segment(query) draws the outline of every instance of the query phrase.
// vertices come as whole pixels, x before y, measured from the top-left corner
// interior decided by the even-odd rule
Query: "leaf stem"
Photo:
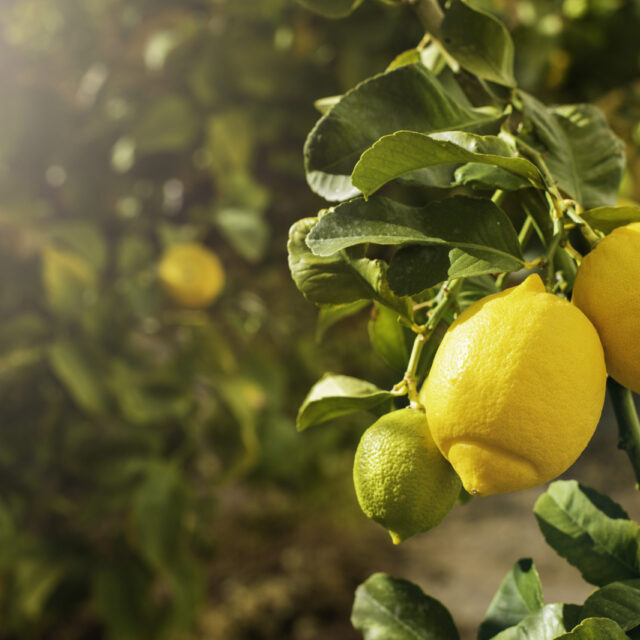
[[[607,384],[618,424],[619,434],[619,448],[625,451],[628,456],[636,478],[636,488],[640,488],[640,424],[634,402],[632,392],[609,377]]]

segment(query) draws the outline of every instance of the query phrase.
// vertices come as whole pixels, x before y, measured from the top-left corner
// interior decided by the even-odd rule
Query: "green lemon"
[[[366,515],[386,528],[395,544],[438,525],[453,506],[461,490],[460,480],[451,466],[440,453],[432,439],[424,412],[416,409],[407,408],[389,413],[378,420],[363,434],[355,455],[353,478],[359,504]]]

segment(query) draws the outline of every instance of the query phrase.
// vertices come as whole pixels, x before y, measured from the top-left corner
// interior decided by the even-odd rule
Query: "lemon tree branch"
[[[619,448],[625,451],[631,463],[636,479],[636,488],[640,488],[640,424],[634,402],[632,392],[609,377],[607,384],[618,424],[619,434]]]

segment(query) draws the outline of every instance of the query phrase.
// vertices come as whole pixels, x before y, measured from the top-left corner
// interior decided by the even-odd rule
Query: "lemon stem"
[[[634,402],[632,392],[609,377],[607,383],[619,429],[619,442],[618,447],[626,452],[632,466],[636,479],[636,489],[640,488],[640,423]]]

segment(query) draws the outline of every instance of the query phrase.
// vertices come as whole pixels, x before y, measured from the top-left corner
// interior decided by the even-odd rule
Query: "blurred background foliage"
[[[347,624],[353,589],[364,577],[368,544],[349,484],[353,449],[366,418],[296,436],[295,413],[308,388],[326,369],[375,380],[389,387],[396,376],[368,346],[365,311],[334,329],[316,325],[316,310],[303,300],[289,279],[285,246],[288,225],[323,206],[305,185],[301,157],[302,142],[318,115],[312,107],[315,99],[342,93],[421,40],[421,30],[409,8],[367,1],[348,19],[331,22],[288,0],[4,0],[0,5],[0,353],[0,639],[278,638],[357,637]],[[519,83],[549,101],[597,101],[629,146],[630,169],[623,196],[640,199],[640,0],[478,0],[478,4],[500,15],[515,35]],[[165,296],[155,274],[163,252],[174,243],[196,240],[218,253],[228,277],[224,294],[207,310],[182,310]]]

